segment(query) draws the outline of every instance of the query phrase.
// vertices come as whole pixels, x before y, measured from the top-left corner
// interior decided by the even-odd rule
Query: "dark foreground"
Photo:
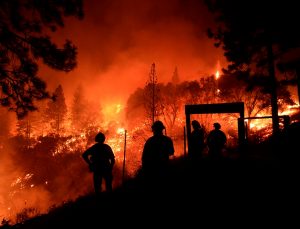
[[[197,228],[205,223],[209,223],[210,227],[215,225],[236,224],[242,228],[248,225],[265,226],[284,221],[285,226],[291,223],[293,219],[299,219],[298,213],[299,206],[297,200],[300,194],[298,187],[299,183],[298,168],[294,160],[263,159],[226,159],[218,161],[211,161],[207,159],[191,163],[185,158],[172,160],[169,176],[163,180],[148,181],[141,176],[126,182],[122,187],[115,190],[111,194],[104,193],[98,197],[92,195],[80,198],[76,202],[67,204],[60,208],[55,209],[48,214],[37,217],[21,224],[15,225],[11,228],[25,229],[30,228],[98,228],[122,226],[127,228],[132,227],[146,228],[155,227],[160,228],[164,226],[178,228],[180,224],[186,228]]]

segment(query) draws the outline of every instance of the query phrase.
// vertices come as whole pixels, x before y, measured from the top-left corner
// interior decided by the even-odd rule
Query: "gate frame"
[[[186,128],[188,145],[188,151],[190,147],[191,127],[190,115],[193,114],[208,114],[229,113],[239,113],[240,115],[241,116],[237,119],[238,125],[238,143],[241,148],[244,144],[246,139],[246,135],[244,121],[244,102],[236,102],[232,103],[228,103],[206,104],[201,104],[185,105],[186,124]]]

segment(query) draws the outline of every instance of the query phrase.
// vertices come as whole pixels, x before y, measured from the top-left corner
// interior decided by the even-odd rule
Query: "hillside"
[[[218,161],[212,161],[205,159],[195,162],[190,162],[184,158],[173,159],[170,168],[170,173],[168,178],[160,181],[156,180],[151,182],[139,175],[134,179],[126,181],[123,186],[110,193],[104,193],[97,197],[92,194],[78,199],[77,201],[68,203],[58,208],[54,209],[48,214],[33,218],[23,223],[8,228],[30,229],[39,228],[99,228],[103,225],[118,226],[116,225],[147,227],[163,224],[176,226],[178,222],[192,225],[199,224],[211,217],[217,220],[225,217],[229,220],[240,219],[247,219],[251,221],[273,219],[290,209],[297,190],[294,182],[296,169],[291,164],[275,158],[264,159],[226,159]]]

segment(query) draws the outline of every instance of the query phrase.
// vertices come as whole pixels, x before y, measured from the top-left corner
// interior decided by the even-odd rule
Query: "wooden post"
[[[185,158],[187,153],[186,150],[186,130],[185,125],[183,129],[185,130],[183,131],[184,137],[184,156]]]
[[[122,183],[124,183],[125,177],[125,168],[126,154],[126,146],[127,134],[127,130],[125,130],[124,139],[124,149],[123,164],[123,170],[122,179]]]

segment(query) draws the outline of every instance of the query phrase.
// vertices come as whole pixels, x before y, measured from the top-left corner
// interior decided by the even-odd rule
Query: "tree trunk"
[[[296,77],[297,82],[297,86],[298,98],[298,104],[300,104],[300,67],[298,62],[298,65],[296,69],[296,75],[297,79]]]
[[[272,113],[272,117],[273,135],[274,135],[278,134],[279,130],[279,120],[278,113],[277,94],[277,83],[275,74],[274,55],[273,56],[272,42],[269,42],[268,46],[267,44],[268,65],[268,68],[271,86],[271,99]]]

